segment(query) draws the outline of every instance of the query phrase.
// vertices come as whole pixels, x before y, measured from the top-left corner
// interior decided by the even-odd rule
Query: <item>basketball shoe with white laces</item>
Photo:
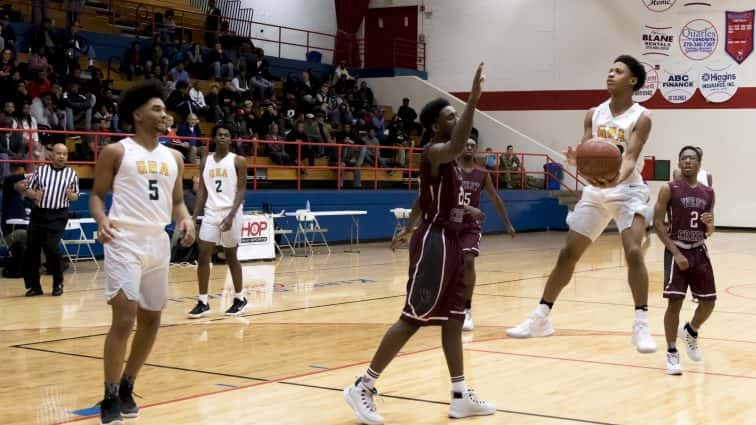
[[[471,309],[465,309],[465,316],[463,324],[463,331],[472,331],[474,328],[474,324],[471,313]]]
[[[480,416],[491,415],[496,412],[496,405],[478,399],[472,389],[468,389],[462,392],[452,392],[452,396],[448,412],[448,416],[452,418],[462,418],[472,416]]]
[[[358,378],[356,382],[343,390],[343,395],[344,399],[351,408],[359,421],[364,424],[371,425],[382,425],[385,419],[377,413],[374,398],[378,394],[375,388],[369,389],[361,382],[362,378]]]
[[[684,343],[688,357],[693,361],[697,362],[701,361],[703,356],[698,344],[697,337],[692,336],[685,328],[685,325],[682,325],[678,330],[678,338],[682,340]]]
[[[636,347],[637,351],[640,353],[653,353],[656,351],[657,347],[655,342],[651,336],[648,321],[641,319],[635,319],[633,327],[632,342]]]
[[[547,305],[539,304],[526,320],[521,323],[517,326],[506,330],[507,335],[514,338],[520,338],[543,337],[552,335],[554,332],[549,315],[550,311]]]
[[[680,363],[680,356],[679,352],[670,353],[672,352],[666,352],[666,374],[671,375],[681,375],[682,371]]]

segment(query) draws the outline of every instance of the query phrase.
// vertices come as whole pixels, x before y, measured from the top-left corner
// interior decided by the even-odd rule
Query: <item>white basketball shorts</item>
[[[240,207],[235,216],[231,227],[228,231],[222,232],[220,228],[220,224],[227,214],[227,211],[220,211],[206,210],[199,231],[199,240],[216,244],[226,248],[235,248],[240,244],[241,238],[241,228],[243,217]]]
[[[653,212],[650,200],[650,192],[647,186],[642,183],[632,184],[621,184],[613,188],[602,189],[591,186],[586,186],[583,191],[581,199],[575,207],[573,212],[568,215],[566,220],[570,229],[595,241],[602,233],[610,221],[614,219],[618,230],[621,232],[631,227],[634,218],[637,214],[644,218],[647,225],[651,222]]]

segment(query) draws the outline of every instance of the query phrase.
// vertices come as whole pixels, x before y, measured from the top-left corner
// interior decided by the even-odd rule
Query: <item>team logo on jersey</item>
[[[695,19],[684,25],[680,33],[679,40],[680,49],[687,58],[694,60],[703,60],[711,56],[715,50],[718,44],[718,34],[716,29],[710,21],[703,19]]]
[[[211,178],[222,177],[228,177],[228,173],[227,169],[223,168],[212,168],[208,170],[210,179]]]
[[[743,12],[736,12],[726,11],[726,33],[725,49],[729,56],[740,65],[753,51],[754,47],[754,18],[755,10]]]
[[[599,125],[597,131],[597,137],[606,139],[610,139],[618,143],[626,143],[625,130],[621,128],[602,125]]]
[[[654,12],[663,12],[673,7],[676,1],[677,0],[641,0],[644,5],[650,10]]]
[[[169,171],[168,165],[164,162],[150,161],[136,161],[136,167],[137,171],[140,175],[155,174],[160,174],[166,176],[170,176]]]

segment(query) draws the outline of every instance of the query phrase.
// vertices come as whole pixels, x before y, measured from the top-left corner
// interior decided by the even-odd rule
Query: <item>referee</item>
[[[79,199],[78,178],[73,169],[66,166],[68,151],[66,145],[59,143],[54,145],[52,153],[52,164],[39,167],[31,176],[25,196],[33,201],[33,206],[27,231],[27,249],[24,260],[24,279],[28,297],[42,294],[39,271],[41,249],[45,252],[47,267],[53,277],[52,296],[60,296],[63,292],[63,271],[59,244],[67,223],[69,202]]]

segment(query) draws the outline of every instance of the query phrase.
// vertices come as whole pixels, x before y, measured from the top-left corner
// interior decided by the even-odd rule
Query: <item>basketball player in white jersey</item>
[[[557,263],[546,283],[542,297],[537,307],[525,321],[506,332],[510,337],[521,338],[548,336],[554,332],[549,315],[560,292],[571,280],[575,266],[586,250],[601,234],[613,218],[620,232],[628,268],[628,278],[635,306],[635,318],[632,330],[632,342],[640,353],[651,353],[656,351],[656,343],[651,337],[647,318],[648,276],[641,246],[646,227],[652,213],[647,202],[650,197],[648,187],[644,184],[640,174],[642,163],[639,159],[651,129],[651,120],[646,109],[632,100],[633,92],[644,85],[646,76],[644,68],[634,57],[623,55],[616,59],[609,69],[606,85],[611,98],[586,113],[584,121],[584,132],[581,143],[596,138],[616,145],[622,153],[622,161],[619,173],[613,180],[599,179],[589,179],[590,185],[585,187],[581,199],[567,219],[570,228],[565,245],[559,254]],[[575,150],[569,147],[567,153],[568,163],[575,165]]]
[[[132,394],[135,379],[153,347],[168,294],[168,271],[170,256],[170,243],[165,227],[174,219],[177,224],[177,231],[183,234],[181,241],[182,246],[190,246],[195,240],[195,226],[184,204],[182,187],[183,161],[181,154],[157,143],[166,128],[166,113],[161,84],[147,83],[133,87],[122,94],[118,112],[123,120],[134,125],[135,136],[103,147],[96,164],[94,185],[90,202],[90,211],[98,226],[98,239],[104,244],[105,296],[112,309],[112,323],[105,342],[104,353],[105,394],[100,406],[101,424],[122,424],[123,417],[136,417],[139,411]],[[123,365],[127,343],[136,320],[137,326],[125,369]],[[105,212],[105,195],[112,190],[112,204],[107,216]]]
[[[235,291],[233,303],[224,314],[231,316],[237,316],[243,313],[247,305],[242,286],[242,269],[236,254],[241,239],[242,209],[246,186],[247,165],[245,158],[230,152],[231,132],[225,125],[218,125],[213,128],[211,136],[215,146],[215,152],[208,155],[202,162],[199,189],[193,215],[194,220],[205,207],[199,234],[198,282],[199,290],[198,304],[188,313],[189,318],[200,318],[206,316],[211,312],[208,299],[208,292],[211,256],[216,245],[221,245],[224,249],[226,259],[231,275]]]

